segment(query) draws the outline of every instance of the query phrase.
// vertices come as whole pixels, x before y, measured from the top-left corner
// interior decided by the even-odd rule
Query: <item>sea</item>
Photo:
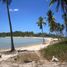
[[[22,47],[34,45],[38,44],[42,44],[42,37],[13,37],[14,42],[14,46],[17,47]],[[0,48],[10,48],[11,46],[11,41],[10,37],[0,37]]]

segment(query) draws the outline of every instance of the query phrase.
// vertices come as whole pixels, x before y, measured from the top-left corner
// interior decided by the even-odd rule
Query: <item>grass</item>
[[[52,59],[52,55],[53,56],[57,57],[60,61],[67,61],[67,39],[65,39],[65,40],[59,43],[54,44],[49,46],[48,47],[41,50],[42,55],[43,53],[44,58],[48,59],[46,60],[51,60]]]

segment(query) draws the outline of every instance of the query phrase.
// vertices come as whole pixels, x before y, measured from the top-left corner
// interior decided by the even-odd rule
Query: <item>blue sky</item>
[[[40,30],[36,23],[39,17],[41,16],[46,17],[46,14],[49,9],[49,1],[51,0],[12,0],[12,2],[10,6],[10,13],[12,25],[13,31],[32,31],[36,33],[40,32]],[[0,3],[0,32],[9,32],[10,31],[9,26],[7,15],[6,5],[2,3]],[[55,10],[55,6],[57,6],[55,5],[51,7],[50,7],[55,14],[54,16],[56,17],[57,22],[63,23],[63,21],[61,17],[61,13],[63,12],[59,11],[58,14]],[[44,32],[45,32],[49,33],[49,29],[47,24],[45,27],[44,25]]]

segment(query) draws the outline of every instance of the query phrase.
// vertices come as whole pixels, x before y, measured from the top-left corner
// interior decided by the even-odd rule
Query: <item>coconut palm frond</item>
[[[56,0],[51,0],[50,4],[48,5],[50,6],[56,2]]]

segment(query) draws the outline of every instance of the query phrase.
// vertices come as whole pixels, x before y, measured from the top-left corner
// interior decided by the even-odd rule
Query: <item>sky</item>
[[[56,5],[49,7],[50,0],[12,0],[12,2],[9,7],[10,14],[12,26],[13,31],[23,31],[23,32],[27,31],[31,32],[32,30],[35,34],[36,33],[42,32],[41,31],[37,25],[36,22],[37,22],[39,17],[42,16],[43,17],[47,17],[47,12],[50,8],[55,14],[54,15],[56,19],[57,22],[63,23],[63,21],[61,15],[62,12],[61,11],[57,12],[56,13],[55,7],[56,9]],[[0,32],[9,32],[10,31],[8,19],[7,13],[6,4],[0,2]],[[49,29],[48,24],[45,26],[44,27],[44,32],[49,33]],[[46,19],[43,20],[47,23],[48,23]]]

